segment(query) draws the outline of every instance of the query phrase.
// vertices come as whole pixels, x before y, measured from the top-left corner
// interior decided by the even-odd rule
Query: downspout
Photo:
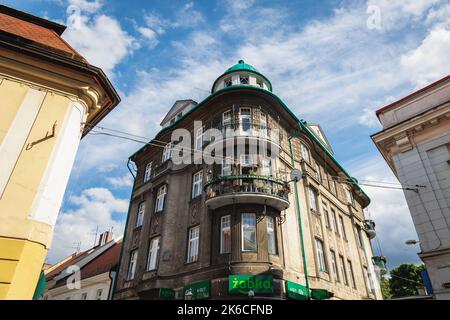
[[[124,248],[126,241],[127,230],[129,221],[131,206],[134,188],[135,188],[136,181],[136,177],[133,173],[129,165],[130,163],[130,158],[129,158],[127,163],[127,167],[133,177],[134,181],[133,184],[133,188],[130,197],[128,212],[125,226],[123,238],[120,252],[118,265],[117,272],[115,276],[115,279],[111,296],[111,300],[114,300],[114,294],[115,294],[120,271],[123,254]]]
[[[303,230],[302,223],[299,195],[298,190],[297,181],[294,182],[294,187],[296,200],[296,204],[299,224],[299,230],[301,245],[302,258],[303,262],[303,267],[305,276],[306,292],[307,298],[309,301],[310,297],[310,289],[308,275],[307,265],[306,260],[306,256],[304,246]],[[293,150],[292,139],[294,137],[288,137],[290,149],[291,163],[294,170],[295,168],[295,162]]]

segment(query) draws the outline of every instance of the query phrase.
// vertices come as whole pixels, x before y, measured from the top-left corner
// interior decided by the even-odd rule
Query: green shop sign
[[[186,293],[192,297],[192,300],[206,299],[210,297],[210,282],[211,281],[208,280],[204,281],[188,285],[183,288],[183,298],[186,298]]]
[[[307,288],[304,286],[293,282],[287,281],[285,281],[286,295],[290,298],[298,300],[307,300],[308,298],[307,292]]]
[[[311,291],[311,295],[312,299],[319,300],[324,300],[329,299],[334,296],[334,294],[324,289],[312,289]]]
[[[229,293],[248,294],[251,289],[255,294],[269,294],[273,293],[273,275],[229,275]]]
[[[166,299],[170,300],[175,299],[176,295],[175,291],[171,289],[161,288],[159,292],[159,298],[164,299]]]

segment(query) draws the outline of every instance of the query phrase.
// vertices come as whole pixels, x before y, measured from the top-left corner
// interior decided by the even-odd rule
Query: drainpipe
[[[111,293],[111,300],[114,300],[114,293],[115,295],[120,270],[123,253],[126,241],[127,230],[129,221],[132,200],[134,188],[136,183],[136,177],[132,171],[129,165],[130,163],[130,158],[129,158],[127,163],[127,167],[130,172],[132,175],[134,180],[133,184],[133,188],[130,197],[128,212],[126,221],[125,226],[121,247],[118,264],[117,271],[115,276],[115,280],[113,285],[113,289]]]
[[[305,275],[305,281],[307,292],[307,298],[309,301],[310,297],[310,289],[308,275],[307,265],[306,260],[306,256],[304,247],[304,243],[302,223],[299,195],[298,190],[297,181],[295,181],[294,186],[296,200],[296,204],[299,223],[299,229],[301,245],[302,256],[304,273]],[[292,140],[292,136],[288,138],[290,149],[291,163],[294,170],[295,168],[295,162],[293,150]]]

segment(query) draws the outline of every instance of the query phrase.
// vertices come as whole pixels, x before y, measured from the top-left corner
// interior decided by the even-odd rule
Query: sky
[[[156,0],[5,0],[0,3],[68,25],[63,37],[91,63],[102,68],[107,74],[122,97],[121,103],[99,125],[147,137],[149,141],[160,129],[159,123],[176,100],[190,98],[200,102],[209,95],[211,85],[218,76],[242,58],[272,81],[274,91],[301,119],[320,124],[332,144],[336,157],[349,173],[360,181],[398,182],[369,137],[381,129],[375,114],[376,110],[450,73],[450,2],[437,0],[331,0],[327,1],[305,0],[301,1],[231,0],[164,1]],[[101,232],[114,228],[116,237],[123,232],[133,180],[127,169],[127,158],[143,145],[111,137],[89,135],[82,140],[60,212],[48,261],[53,263],[73,253],[80,242],[82,250],[93,246],[97,229]],[[405,246],[404,241],[417,238],[403,193],[399,190],[363,187],[372,200],[368,213],[377,223],[378,243],[373,242],[375,253],[387,256],[389,269],[404,263],[419,263],[417,246]]]

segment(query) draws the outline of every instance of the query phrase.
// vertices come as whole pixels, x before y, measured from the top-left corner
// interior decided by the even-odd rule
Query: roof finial
[[[242,60],[242,59],[237,62],[240,64],[244,64],[245,63],[244,60]]]

